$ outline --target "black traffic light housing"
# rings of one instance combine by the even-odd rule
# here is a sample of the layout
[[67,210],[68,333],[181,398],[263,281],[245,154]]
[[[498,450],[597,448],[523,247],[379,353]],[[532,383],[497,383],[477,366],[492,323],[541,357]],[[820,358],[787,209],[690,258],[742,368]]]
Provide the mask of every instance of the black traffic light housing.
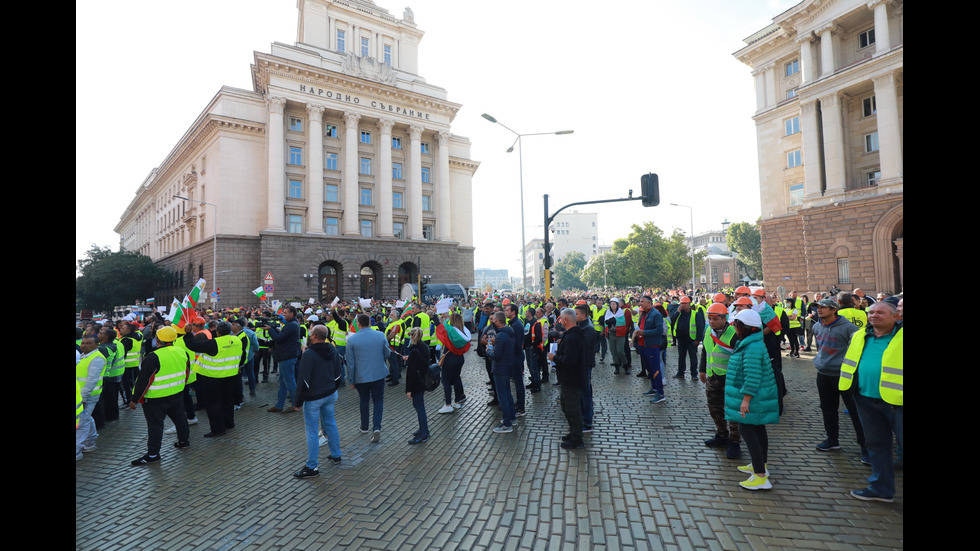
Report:
[[649,173],[641,176],[641,185],[642,205],[645,207],[651,207],[658,206],[660,202],[659,185],[658,175],[654,173]]

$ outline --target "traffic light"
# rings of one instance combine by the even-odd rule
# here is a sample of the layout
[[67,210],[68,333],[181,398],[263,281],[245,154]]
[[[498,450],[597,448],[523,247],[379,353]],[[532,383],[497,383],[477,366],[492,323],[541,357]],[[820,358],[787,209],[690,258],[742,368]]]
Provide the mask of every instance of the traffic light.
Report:
[[659,182],[658,175],[653,173],[649,173],[641,176],[641,185],[642,205],[645,207],[649,207],[658,206],[660,202],[659,187]]

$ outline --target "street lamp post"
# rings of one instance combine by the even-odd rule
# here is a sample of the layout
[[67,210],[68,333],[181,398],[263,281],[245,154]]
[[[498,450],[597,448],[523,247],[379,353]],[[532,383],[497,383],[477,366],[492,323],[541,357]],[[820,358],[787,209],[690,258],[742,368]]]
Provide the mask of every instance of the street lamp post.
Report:
[[[517,136],[514,143],[507,149],[507,153],[513,152],[515,143],[518,146],[519,156],[520,192],[521,228],[521,235],[522,279],[524,292],[527,293],[527,269],[524,206],[523,179],[522,148],[522,137],[548,134],[559,135],[572,134],[574,130],[566,130],[550,132],[521,134],[508,127],[489,114],[483,113],[482,117],[493,123],[498,124],[511,132]],[[547,250],[544,254],[548,254]]]
[[213,277],[212,284],[214,289],[218,289],[216,276],[217,272],[217,262],[216,258],[217,248],[217,218],[218,206],[215,204],[203,201],[195,200],[190,198],[176,195],[172,197],[179,199],[192,202],[196,202],[202,205],[208,205],[214,207],[214,211],[213,250]]
[[696,288],[695,271],[695,258],[694,237],[693,214],[693,207],[675,203],[670,203],[670,205],[679,207],[688,208],[690,211],[690,216],[691,230],[690,237],[691,241],[690,245],[691,251],[692,287],[692,295]]

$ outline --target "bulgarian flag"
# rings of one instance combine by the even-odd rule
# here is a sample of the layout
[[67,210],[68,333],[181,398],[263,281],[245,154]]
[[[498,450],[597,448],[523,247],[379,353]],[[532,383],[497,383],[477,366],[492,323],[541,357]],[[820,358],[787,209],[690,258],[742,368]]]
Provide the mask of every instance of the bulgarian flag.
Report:
[[180,302],[175,297],[170,306],[170,310],[167,317],[171,320],[172,324],[178,327],[185,327],[187,320]]
[[196,307],[199,301],[204,288],[206,283],[205,279],[201,278],[198,281],[190,292],[185,299],[185,303],[189,301],[191,307]]
[[436,327],[436,337],[447,349],[453,353],[460,355],[464,353],[470,348],[471,342],[471,336],[468,331],[464,329],[465,333],[460,331],[446,321]]
[[252,291],[255,296],[261,301],[265,301],[266,299],[266,295],[264,291],[264,286],[259,286],[258,288]]

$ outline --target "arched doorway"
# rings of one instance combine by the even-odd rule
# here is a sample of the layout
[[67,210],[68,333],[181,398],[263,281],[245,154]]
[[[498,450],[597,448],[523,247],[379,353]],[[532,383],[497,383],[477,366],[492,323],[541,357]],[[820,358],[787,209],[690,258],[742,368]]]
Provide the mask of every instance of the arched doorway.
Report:
[[405,283],[414,283],[417,279],[417,268],[415,264],[410,262],[405,262],[398,267],[398,286],[399,292]]
[[339,297],[340,292],[341,270],[340,264],[332,261],[322,263],[319,269],[319,277],[318,300],[321,302],[331,302],[335,297]]
[[903,291],[904,285],[903,241],[904,235],[904,205],[900,203],[881,216],[877,222],[872,234],[873,253],[875,276],[875,291],[885,291],[896,293]]
[[365,263],[360,270],[360,298],[381,298],[381,278],[380,267],[372,263]]

